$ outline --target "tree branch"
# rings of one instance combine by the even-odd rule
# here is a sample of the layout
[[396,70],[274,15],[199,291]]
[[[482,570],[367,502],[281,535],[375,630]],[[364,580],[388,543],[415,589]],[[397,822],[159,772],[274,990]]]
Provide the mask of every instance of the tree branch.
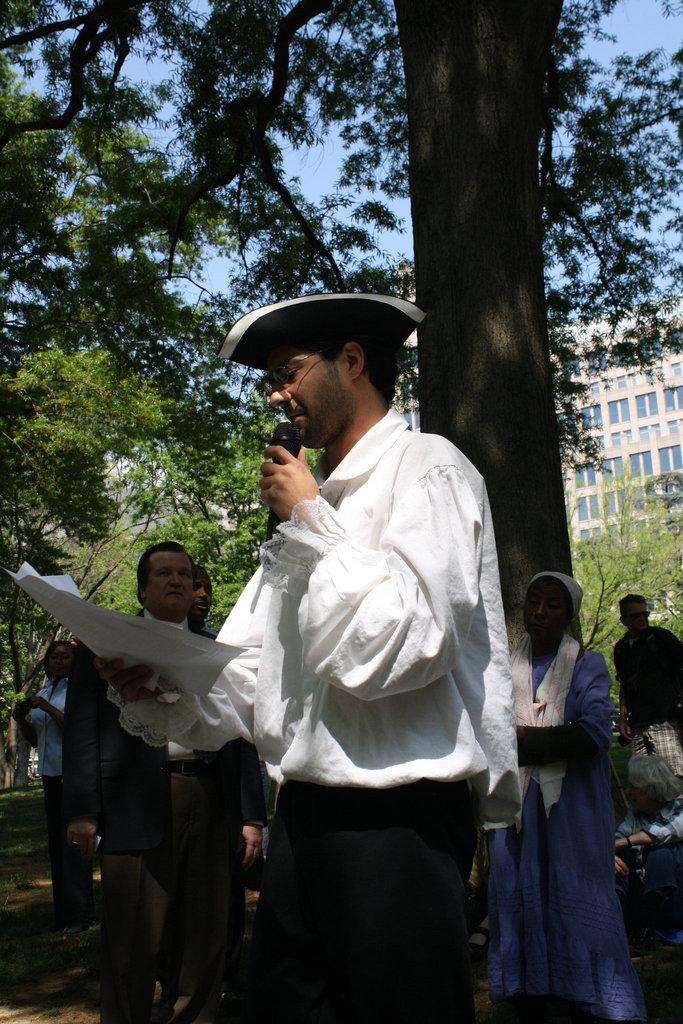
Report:
[[[9,128],[0,138],[0,151],[17,135],[40,130],[58,130],[67,127],[83,108],[85,93],[85,68],[98,54],[102,47],[117,31],[116,24],[129,9],[141,6],[147,0],[105,0],[107,1],[70,25],[62,22],[47,26],[42,26],[33,32],[44,30],[42,36],[36,34],[35,38],[45,37],[59,30],[81,24],[82,28],[70,49],[69,66],[70,96],[66,106],[61,114],[20,122]],[[11,37],[17,46],[18,37]],[[125,38],[125,33],[119,31],[121,38]]]
[[[265,162],[261,154],[268,151],[265,145],[265,133],[279,105],[284,101],[289,75],[289,50],[296,32],[315,16],[329,11],[333,0],[300,0],[281,21],[275,38],[272,81],[268,95],[255,91],[248,96],[235,99],[229,105],[229,109],[241,124],[235,144],[236,148],[228,168],[218,172],[195,188],[181,208],[171,234],[168,264],[168,278],[172,276],[173,263],[181,231],[192,205],[213,190],[230,184],[238,174],[243,172],[254,151],[258,151],[268,183],[281,197],[302,227],[303,231],[321,255],[328,259],[338,280],[342,282],[341,274],[330,252],[316,238],[312,230],[296,207],[291,196],[276,176],[268,155]],[[250,109],[256,114],[256,121],[252,129],[247,114]],[[268,166],[273,174],[268,178]]]
[[301,228],[304,235],[308,240],[314,250],[322,256],[329,264],[336,278],[340,291],[346,291],[345,281],[330,249],[321,242],[311,226],[295,203],[289,191],[277,175],[273,166],[264,138],[260,136],[254,143],[261,162],[267,184],[280,196],[286,208],[290,211]]

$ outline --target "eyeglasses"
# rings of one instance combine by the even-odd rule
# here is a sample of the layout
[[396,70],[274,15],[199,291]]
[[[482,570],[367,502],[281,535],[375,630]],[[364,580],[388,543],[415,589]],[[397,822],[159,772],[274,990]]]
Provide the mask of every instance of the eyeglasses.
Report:
[[303,355],[295,356],[288,360],[277,366],[269,373],[262,378],[262,384],[266,392],[269,394],[281,387],[285,386],[291,382],[303,363],[312,356],[326,352],[338,347],[337,345],[330,345]]

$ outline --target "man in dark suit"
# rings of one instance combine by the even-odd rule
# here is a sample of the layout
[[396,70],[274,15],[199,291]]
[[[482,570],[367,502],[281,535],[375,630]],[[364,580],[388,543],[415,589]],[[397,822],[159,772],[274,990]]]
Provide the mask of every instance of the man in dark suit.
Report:
[[[166,944],[174,1024],[206,1024],[213,1021],[220,991],[226,936],[231,858],[242,852],[247,866],[260,855],[260,824],[265,818],[256,749],[241,739],[227,743],[217,755],[204,756],[174,744],[154,748],[121,729],[116,706],[107,699],[107,688],[92,667],[92,653],[80,646],[75,657],[65,717],[65,747],[63,812],[68,821],[67,840],[90,857],[99,843],[102,884],[101,1024],[149,1024],[166,923],[172,921]],[[181,545],[169,541],[146,550],[138,564],[138,593],[143,615],[187,629],[187,615],[193,600],[193,564]]]
[[632,755],[655,754],[665,759],[676,775],[683,776],[683,728],[681,704],[683,697],[681,682],[683,670],[683,643],[667,629],[650,625],[646,599],[643,595],[629,594],[620,600],[620,620],[628,632],[614,645],[614,664],[619,683],[620,719],[620,731],[625,740],[632,742]]

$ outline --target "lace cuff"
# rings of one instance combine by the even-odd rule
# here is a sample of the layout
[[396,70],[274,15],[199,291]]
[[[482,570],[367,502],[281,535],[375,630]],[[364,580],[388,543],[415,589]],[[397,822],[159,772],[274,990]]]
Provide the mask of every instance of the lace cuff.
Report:
[[288,580],[296,578],[305,579],[311,575],[321,558],[329,551],[345,539],[345,533],[328,502],[319,495],[314,499],[301,500],[293,509],[291,519],[279,525],[271,540],[261,547],[261,559],[265,582],[272,587],[285,588]]
[[312,526],[314,522],[324,518],[325,513],[330,507],[326,501],[318,494],[314,499],[305,499],[297,503],[293,508],[291,518],[295,526],[304,527],[308,527]]
[[126,701],[114,687],[108,686],[107,697],[120,710],[119,723],[129,734],[141,737],[148,745],[156,747],[165,746],[171,739],[176,739],[187,731],[200,715],[199,699],[196,695],[183,692],[164,693],[154,700]]

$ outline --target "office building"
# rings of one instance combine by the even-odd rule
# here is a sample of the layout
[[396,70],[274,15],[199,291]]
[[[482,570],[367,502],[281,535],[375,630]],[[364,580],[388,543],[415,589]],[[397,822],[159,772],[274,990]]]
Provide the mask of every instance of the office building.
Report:
[[601,457],[594,464],[565,472],[566,506],[574,538],[588,539],[604,528],[604,508],[609,514],[618,498],[610,485],[628,472],[642,478],[683,471],[683,354],[661,356],[647,371],[625,368],[608,368],[594,359],[587,363],[577,359],[573,367],[574,376],[589,386],[589,392],[577,413],[598,444]]

